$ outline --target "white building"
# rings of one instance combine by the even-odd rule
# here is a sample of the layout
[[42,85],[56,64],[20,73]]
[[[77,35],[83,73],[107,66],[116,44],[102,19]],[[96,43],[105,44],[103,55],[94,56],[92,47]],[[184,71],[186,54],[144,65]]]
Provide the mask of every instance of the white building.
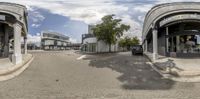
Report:
[[[82,37],[82,45],[81,49],[83,52],[94,53],[109,52],[109,45],[107,44],[103,41],[98,41],[96,37],[94,35],[92,29],[94,26],[95,25],[89,25],[88,28],[88,34],[83,34]],[[118,44],[114,44],[116,45],[111,45],[111,51],[114,52],[118,51]]]
[[43,49],[46,50],[62,50],[67,49],[68,45],[72,42],[69,41],[69,37],[60,33],[55,32],[51,32],[45,31],[47,32],[42,32],[41,44]]

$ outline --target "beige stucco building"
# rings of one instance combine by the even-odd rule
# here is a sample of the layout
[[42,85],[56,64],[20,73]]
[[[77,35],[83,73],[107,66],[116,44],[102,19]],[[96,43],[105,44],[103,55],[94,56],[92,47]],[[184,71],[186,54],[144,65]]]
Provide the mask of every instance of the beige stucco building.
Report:
[[144,21],[143,30],[143,38],[144,52],[150,54],[148,53],[152,53],[150,57],[154,60],[158,59],[159,56],[176,57],[188,57],[186,58],[193,57],[200,57],[200,3],[198,2],[180,2],[178,3],[170,3],[162,4],[155,6],[147,13]]
[[[13,3],[10,3],[0,2],[0,58],[10,58],[11,60],[14,64],[18,64],[22,62],[22,54],[26,54],[27,52],[27,36],[28,30],[27,21],[27,17],[28,15],[27,10],[25,6]],[[21,44],[24,44],[23,51],[21,45]],[[24,43],[21,42],[22,38],[24,42]]]

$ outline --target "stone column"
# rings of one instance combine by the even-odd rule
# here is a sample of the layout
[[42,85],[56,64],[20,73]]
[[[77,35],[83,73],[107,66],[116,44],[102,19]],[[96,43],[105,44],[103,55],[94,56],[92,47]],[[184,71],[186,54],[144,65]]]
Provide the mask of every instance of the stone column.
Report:
[[169,52],[169,36],[168,38],[169,35],[169,31],[167,26],[166,28],[166,52]]
[[21,46],[21,33],[22,27],[17,21],[14,25],[13,23],[14,33],[14,51],[12,57],[12,61],[14,64],[18,64],[22,62]]
[[180,45],[179,47],[180,43],[180,36],[176,36],[176,52],[179,52],[180,50]]
[[155,25],[152,29],[153,41],[153,60],[156,60],[158,55],[158,43],[157,45],[158,41],[158,32],[156,27]]
[[9,55],[9,29],[7,25],[5,28],[5,36],[4,41],[5,39],[4,44],[5,42],[4,51],[4,57],[8,57]]
[[174,37],[171,37],[171,52],[174,52]]
[[148,51],[148,42],[146,38],[144,46],[145,45],[144,47],[145,49],[145,53],[149,52]]
[[24,54],[27,54],[27,37],[24,37]]

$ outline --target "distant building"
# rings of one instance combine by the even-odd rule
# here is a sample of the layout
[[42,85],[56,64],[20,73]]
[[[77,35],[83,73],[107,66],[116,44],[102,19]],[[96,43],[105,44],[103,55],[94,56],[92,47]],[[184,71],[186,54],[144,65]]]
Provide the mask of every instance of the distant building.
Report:
[[74,50],[80,50],[81,44],[82,43],[70,43],[67,47]]
[[[88,28],[88,33],[86,34],[82,34],[82,43],[81,50],[84,52],[92,53],[105,52],[109,52],[109,45],[107,44],[103,41],[98,41],[96,37],[94,36],[92,28],[96,27],[94,26],[96,25],[89,25]],[[118,44],[114,44],[116,45],[111,45],[111,51],[116,52],[114,51],[118,51]]]
[[68,46],[70,44],[69,37],[65,35],[55,32],[42,32],[41,37],[42,35],[41,40],[41,45],[42,49],[47,50],[62,50],[69,49]]
[[40,50],[41,48],[41,46],[36,45],[38,44],[32,43],[28,43],[27,45],[27,49],[30,50]]

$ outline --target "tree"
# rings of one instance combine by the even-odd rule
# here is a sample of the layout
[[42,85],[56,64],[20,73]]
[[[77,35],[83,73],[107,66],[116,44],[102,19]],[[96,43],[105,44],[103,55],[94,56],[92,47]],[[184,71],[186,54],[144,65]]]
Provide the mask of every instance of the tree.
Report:
[[95,35],[98,41],[102,40],[103,41],[107,44],[109,45],[109,52],[111,52],[111,46],[112,44],[116,44],[118,38],[120,38],[123,34],[124,31],[128,31],[130,28],[130,26],[129,25],[121,24],[122,19],[121,21],[121,19],[118,19],[112,18],[116,15],[107,15],[102,18],[102,23],[95,25],[97,26],[93,28],[94,35]]
[[133,37],[131,41],[131,45],[139,45],[140,41],[136,36],[134,37]]
[[127,50],[130,50],[130,48],[132,44],[132,39],[130,37],[126,37],[124,38],[126,42],[126,46]]
[[120,39],[119,44],[119,46],[123,48],[123,52],[125,47],[128,49],[126,50],[130,50],[131,46],[137,45],[141,42],[140,41],[137,37],[129,38],[131,37],[127,37]]
[[119,42],[119,46],[123,48],[123,52],[125,47],[126,47],[126,43],[125,39],[120,39]]

